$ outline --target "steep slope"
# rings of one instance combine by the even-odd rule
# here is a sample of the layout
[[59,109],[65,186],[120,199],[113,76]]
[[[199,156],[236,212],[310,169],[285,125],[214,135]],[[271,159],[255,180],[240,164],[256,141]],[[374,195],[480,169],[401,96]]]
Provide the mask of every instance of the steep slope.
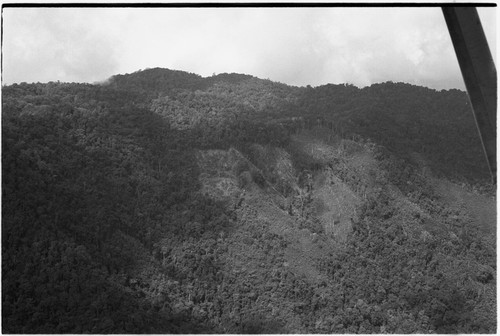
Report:
[[[483,181],[478,169],[464,177],[459,170],[436,176],[436,155],[448,147],[436,146],[431,153],[419,150],[429,132],[435,141],[439,129],[431,125],[438,101],[442,110],[436,117],[465,115],[467,109],[461,92],[436,92],[399,83],[377,85],[362,90],[351,86],[296,88],[244,75],[224,74],[207,78],[164,69],[152,69],[128,75],[119,75],[103,86],[59,83],[14,85],[3,88],[2,138],[2,331],[10,333],[477,333],[493,333],[496,329],[496,244],[492,230],[496,219],[494,197],[474,181]],[[471,124],[458,117],[454,131],[446,134],[457,149],[478,156],[474,142],[459,139]],[[409,140],[392,128],[412,124],[416,131],[409,152],[402,151]],[[450,163],[460,158],[459,152],[453,152]],[[419,113],[428,103],[431,110]]]
[[[448,207],[439,202],[429,205],[430,198],[405,193],[387,180],[388,172],[382,169],[373,145],[351,142],[347,145],[339,143],[318,148],[304,147],[302,155],[320,156],[325,167],[312,173],[311,181],[296,191],[295,199],[306,195],[306,204],[295,201],[293,211],[279,208],[282,196],[272,191],[264,183],[264,190],[248,180],[244,192],[225,200],[236,207],[237,225],[231,235],[225,238],[230,247],[225,258],[226,270],[233,270],[249,283],[249,298],[258,298],[256,302],[238,300],[236,312],[245,316],[255,316],[255,321],[241,321],[220,332],[233,332],[247,328],[263,332],[386,332],[447,332],[483,330],[485,321],[494,317],[494,284],[491,277],[494,265],[494,245],[486,245],[474,252],[463,248],[475,238],[477,244],[482,239],[474,235],[466,211],[459,216],[451,216]],[[278,286],[273,285],[274,278],[265,274],[265,256],[272,260],[273,274],[284,276]],[[288,279],[308,294],[295,296],[284,289]],[[280,242],[268,247],[258,242],[272,238]],[[341,294],[341,303],[326,304],[321,298],[331,300]],[[218,151],[220,162],[227,160],[228,154]],[[308,137],[310,132],[296,136],[298,141]],[[397,258],[398,262],[386,260],[384,254]],[[462,289],[450,284],[460,281]],[[434,186],[428,185],[428,192],[434,193]],[[233,185],[237,185],[237,176],[232,176]],[[232,317],[221,315],[221,321]],[[454,225],[449,224],[450,217],[455,220]],[[350,173],[348,180],[340,179]],[[460,267],[460,273],[456,272],[454,267]],[[223,169],[214,169],[219,174]],[[303,308],[314,307],[312,311]]]

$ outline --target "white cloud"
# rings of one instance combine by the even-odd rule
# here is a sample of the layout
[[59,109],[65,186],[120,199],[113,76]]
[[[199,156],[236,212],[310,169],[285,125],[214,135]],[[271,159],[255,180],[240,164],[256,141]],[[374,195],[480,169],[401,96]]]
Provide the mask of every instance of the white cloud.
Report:
[[[104,79],[114,74],[131,72],[148,67],[164,67],[194,72],[205,76],[222,72],[240,72],[296,85],[316,85],[347,82],[362,86],[383,81],[401,81],[440,88],[463,87],[460,73],[440,8],[169,8],[130,9],[124,8],[95,9],[91,8],[55,9],[48,8],[28,9],[7,7],[4,11],[3,83],[59,80],[91,82]],[[491,38],[495,16],[488,10],[479,13],[484,16],[487,35]]]

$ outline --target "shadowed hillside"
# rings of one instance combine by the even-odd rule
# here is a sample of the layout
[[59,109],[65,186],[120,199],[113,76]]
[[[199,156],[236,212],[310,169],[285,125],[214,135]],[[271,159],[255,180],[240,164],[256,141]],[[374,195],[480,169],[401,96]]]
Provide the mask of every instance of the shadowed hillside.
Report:
[[346,84],[300,88],[240,74],[221,74],[206,78],[184,72],[165,69],[150,69],[126,75],[118,75],[101,85],[58,83],[9,85],[2,90],[2,332],[7,333],[496,333],[496,277],[495,196],[465,93],[457,90],[437,91],[401,83],[384,83],[361,89]]

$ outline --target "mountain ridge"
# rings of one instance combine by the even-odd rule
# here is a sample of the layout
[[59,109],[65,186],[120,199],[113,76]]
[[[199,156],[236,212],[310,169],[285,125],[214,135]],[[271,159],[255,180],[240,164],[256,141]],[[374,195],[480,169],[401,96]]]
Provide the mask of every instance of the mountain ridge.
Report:
[[[243,76],[246,80],[238,80],[236,88],[240,89],[229,93],[238,103],[245,102],[251,109],[267,114],[276,112],[288,118],[320,118],[323,123],[339,124],[343,132],[368,138],[380,143],[411,161],[413,155],[405,155],[408,150],[421,153],[430,163],[430,167],[439,175],[460,175],[461,182],[481,180],[485,181],[490,177],[466,93],[457,89],[440,91],[410,84],[388,82],[361,88],[346,84],[340,85],[329,84],[313,88],[292,86],[260,79],[252,76],[236,74],[228,74],[232,76]],[[211,79],[216,77],[195,77],[202,81],[209,79],[206,90],[215,84]],[[147,75],[143,72],[131,74],[132,82],[135,75]],[[445,163],[441,158],[444,152],[447,156]],[[248,96],[248,90],[259,94]],[[222,91],[226,92],[232,90],[221,86]],[[149,72],[161,71],[152,68]]]
[[299,88],[240,74],[219,75],[207,82],[196,74],[153,69],[119,77],[105,85],[58,83],[10,85],[2,89],[2,332],[13,333],[492,333],[496,332],[496,242],[494,238],[495,198],[465,93],[456,91],[439,92],[392,82],[361,89],[347,85],[328,85],[317,88]]

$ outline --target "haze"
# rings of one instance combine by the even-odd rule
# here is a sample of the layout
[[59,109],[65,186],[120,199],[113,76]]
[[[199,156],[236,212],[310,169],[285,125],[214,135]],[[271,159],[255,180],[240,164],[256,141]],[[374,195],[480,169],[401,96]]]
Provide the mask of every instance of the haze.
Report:
[[[128,73],[147,68],[161,67],[192,72],[205,76],[225,72],[244,73],[296,86],[348,83],[361,87],[384,81],[406,82],[438,89],[464,88],[463,82],[443,16],[440,8],[142,8],[3,8],[3,62],[2,83],[63,81],[68,82],[91,82],[102,81],[115,74]],[[480,8],[479,12],[494,56],[495,52],[496,8]]]

